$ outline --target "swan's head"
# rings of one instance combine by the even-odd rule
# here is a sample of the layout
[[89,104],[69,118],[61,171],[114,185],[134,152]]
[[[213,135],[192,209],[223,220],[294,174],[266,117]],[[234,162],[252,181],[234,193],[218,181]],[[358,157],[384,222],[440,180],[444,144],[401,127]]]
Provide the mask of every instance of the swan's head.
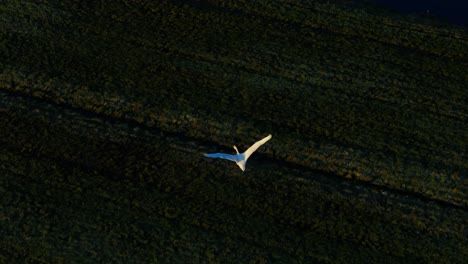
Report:
[[239,153],[239,152],[236,146],[234,145],[233,147],[235,150],[238,155]]

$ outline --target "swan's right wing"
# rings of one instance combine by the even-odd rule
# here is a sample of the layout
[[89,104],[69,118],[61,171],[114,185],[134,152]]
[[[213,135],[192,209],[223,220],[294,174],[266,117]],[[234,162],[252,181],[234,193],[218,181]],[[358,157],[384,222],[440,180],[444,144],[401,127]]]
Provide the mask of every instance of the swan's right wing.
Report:
[[212,158],[218,158],[230,160],[236,162],[238,162],[238,155],[234,155],[222,153],[212,153],[210,154],[204,154],[205,157]]
[[264,144],[269,140],[270,140],[272,136],[271,134],[266,137],[260,140],[255,143],[244,152],[245,158],[246,161],[252,153],[257,150],[260,146]]

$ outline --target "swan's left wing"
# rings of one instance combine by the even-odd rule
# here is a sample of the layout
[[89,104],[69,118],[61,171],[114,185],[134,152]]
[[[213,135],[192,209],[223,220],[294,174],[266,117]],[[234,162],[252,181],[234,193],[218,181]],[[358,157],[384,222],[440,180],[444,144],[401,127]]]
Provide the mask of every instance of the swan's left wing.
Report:
[[204,154],[205,157],[212,158],[218,158],[230,160],[236,162],[238,161],[238,155],[234,155],[223,153],[212,153],[210,154]]
[[269,140],[270,140],[272,136],[271,134],[266,137],[260,140],[255,143],[244,152],[245,158],[246,161],[252,153],[257,150],[260,146],[264,144]]

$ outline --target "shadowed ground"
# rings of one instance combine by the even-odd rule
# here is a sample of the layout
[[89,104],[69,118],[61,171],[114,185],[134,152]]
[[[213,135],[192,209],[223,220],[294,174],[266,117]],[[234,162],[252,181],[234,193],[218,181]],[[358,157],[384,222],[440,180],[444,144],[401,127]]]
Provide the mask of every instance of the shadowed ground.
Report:
[[[235,5],[216,1],[160,1],[135,4],[133,0],[90,4],[78,1],[7,1],[0,9],[2,19],[0,34],[0,196],[0,261],[25,260],[35,262],[202,263],[359,263],[364,260],[379,263],[411,262],[462,263],[467,257],[467,115],[467,35],[464,29],[393,18],[343,4],[330,5],[323,1],[237,1]],[[242,149],[269,132],[274,137],[249,158],[249,166],[244,174],[231,162],[203,158],[203,152],[227,152],[235,144]]]

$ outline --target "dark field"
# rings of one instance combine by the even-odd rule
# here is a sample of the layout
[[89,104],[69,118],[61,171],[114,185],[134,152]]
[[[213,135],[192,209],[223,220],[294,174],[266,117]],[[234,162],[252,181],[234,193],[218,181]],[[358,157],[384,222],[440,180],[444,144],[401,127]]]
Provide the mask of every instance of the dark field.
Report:
[[455,24],[468,26],[468,18],[465,13],[468,9],[468,2],[456,0],[413,0],[409,1],[405,0],[358,0],[356,1],[375,4],[387,9],[392,9],[390,10],[400,12],[403,14],[409,14],[414,16],[425,17],[428,19],[434,19],[446,21],[449,23],[455,23]]
[[[468,36],[467,29],[370,11],[343,1],[247,1],[61,1],[5,0],[0,6],[0,263],[464,263],[468,257]],[[273,138],[250,157],[245,174],[233,162],[202,157],[207,152],[232,152],[234,143],[242,150],[271,132]]]

